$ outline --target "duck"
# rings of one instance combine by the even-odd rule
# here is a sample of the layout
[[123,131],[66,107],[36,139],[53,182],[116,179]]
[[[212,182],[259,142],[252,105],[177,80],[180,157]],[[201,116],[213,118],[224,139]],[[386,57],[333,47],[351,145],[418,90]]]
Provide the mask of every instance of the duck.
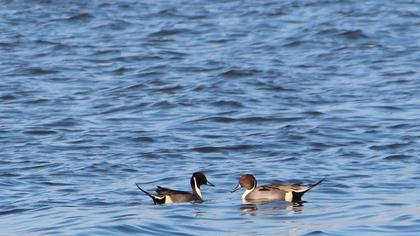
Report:
[[192,188],[192,192],[176,190],[164,187],[158,186],[155,188],[156,194],[152,194],[144,190],[136,182],[136,186],[144,193],[152,199],[155,205],[167,204],[170,203],[193,202],[199,202],[203,201],[203,196],[200,187],[202,185],[215,186],[208,181],[205,175],[201,172],[194,172],[190,180],[191,188]]
[[242,196],[242,200],[245,202],[263,202],[284,201],[296,203],[302,203],[302,196],[307,192],[325,180],[325,177],[315,183],[306,185],[295,184],[291,184],[273,183],[260,186],[257,187],[257,181],[255,177],[251,174],[245,174],[240,177],[238,184],[235,187],[231,192],[234,192],[242,188],[245,188],[245,191]]

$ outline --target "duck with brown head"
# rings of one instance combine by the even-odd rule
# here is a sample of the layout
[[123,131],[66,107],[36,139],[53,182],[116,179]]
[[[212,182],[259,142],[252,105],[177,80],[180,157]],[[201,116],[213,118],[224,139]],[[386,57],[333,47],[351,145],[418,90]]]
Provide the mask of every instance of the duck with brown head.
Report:
[[285,201],[292,202],[301,202],[303,194],[310,190],[322,182],[325,178],[313,184],[304,185],[296,184],[286,184],[276,183],[268,184],[257,187],[257,181],[255,177],[251,174],[246,174],[241,176],[237,185],[232,191],[233,193],[241,188],[245,188],[245,191],[242,196],[242,201],[257,202]]
[[203,198],[200,187],[203,185],[214,186],[213,184],[208,181],[205,175],[201,172],[195,172],[192,176],[190,180],[191,187],[193,192],[175,190],[159,186],[157,186],[156,190],[156,194],[152,194],[142,189],[137,183],[136,185],[142,192],[151,197],[155,204],[179,203],[180,202],[203,201]]

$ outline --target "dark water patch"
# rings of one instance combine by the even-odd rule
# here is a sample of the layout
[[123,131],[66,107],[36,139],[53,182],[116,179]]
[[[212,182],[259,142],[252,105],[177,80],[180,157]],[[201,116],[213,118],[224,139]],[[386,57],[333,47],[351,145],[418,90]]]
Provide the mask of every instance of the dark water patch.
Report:
[[13,95],[9,94],[7,95],[2,95],[0,98],[1,100],[6,101],[11,101],[17,99],[17,97]]
[[258,145],[255,146],[251,145],[237,145],[233,146],[206,146],[194,148],[190,149],[193,151],[203,153],[213,153],[231,151],[237,152],[242,151],[246,151],[254,149],[258,147]]
[[399,215],[394,217],[392,221],[397,222],[405,222],[410,221],[414,219],[413,215],[412,215],[402,214],[404,215]]
[[339,32],[340,31],[336,28],[332,28],[327,26],[327,28],[324,28],[324,27],[318,30],[316,34],[321,35],[329,35],[338,34]]
[[150,34],[149,33],[149,37],[161,37],[170,36],[187,33],[188,33],[192,31],[188,29],[179,28],[175,28],[173,29],[162,29],[157,31]]
[[295,40],[293,40],[290,42],[283,44],[283,47],[296,47],[300,46],[303,42],[301,40],[297,39]]
[[111,228],[110,231],[113,232],[118,233],[116,234],[122,233],[127,234],[134,233],[138,233],[143,232],[137,227],[132,225],[124,224],[122,225],[118,225]]
[[[94,115],[103,115],[117,113],[125,111],[134,111],[137,109],[143,108],[144,107],[148,105],[148,103],[137,103],[139,104],[135,104],[127,106],[121,106],[113,108],[107,109],[104,111],[100,112],[97,114]],[[99,108],[109,108],[107,107],[96,107]]]
[[196,123],[194,122],[209,121],[220,123],[231,123],[236,121],[236,119],[228,117],[216,116],[218,117],[212,117],[200,119],[192,121],[192,122]]
[[161,100],[163,101],[158,101],[152,104],[151,103],[151,107],[158,107],[162,109],[166,109],[175,108],[176,106],[176,105],[166,100]]
[[341,33],[339,35],[351,40],[355,40],[368,38],[366,34],[360,29],[356,29],[354,30],[348,30]]
[[298,160],[298,158],[296,157],[287,157],[283,159],[280,160],[283,162],[290,162]]
[[157,141],[153,138],[151,137],[139,136],[141,137],[137,137],[133,138],[133,141],[141,143],[153,143]]
[[49,99],[41,98],[36,98],[38,99],[34,99],[32,100],[26,101],[27,104],[38,105],[48,104],[50,101]]
[[316,231],[312,231],[308,233],[303,234],[303,235],[308,236],[324,235],[333,235],[335,234],[330,234],[323,231],[317,230]]
[[12,43],[0,42],[0,49],[3,50],[10,50],[16,46],[18,45],[16,43]]
[[44,130],[38,129],[36,130],[29,130],[22,132],[25,134],[27,134],[37,136],[45,136],[59,134],[55,131],[51,130]]
[[379,203],[382,205],[388,206],[399,207],[408,205],[405,203],[399,202],[395,202],[389,203],[391,202],[388,202],[384,203]]
[[145,83],[136,83],[138,84],[134,84],[126,87],[120,90],[131,91],[129,90],[139,91],[143,90],[146,86]]
[[313,116],[319,116],[323,115],[323,113],[318,111],[306,111],[300,114],[306,115]]
[[336,147],[338,146],[336,144],[332,144],[317,142],[310,142],[309,144],[314,147],[322,149]]
[[411,125],[407,124],[395,124],[397,125],[392,125],[387,128],[394,129],[405,129],[411,127]]
[[66,183],[56,182],[46,181],[42,181],[38,183],[42,185],[53,186],[65,186],[74,185],[72,184]]
[[54,46],[60,44],[58,43],[53,41],[41,39],[38,39],[34,40],[34,43],[42,45],[50,46]]
[[183,87],[179,85],[174,85],[176,86],[168,86],[160,88],[155,89],[152,91],[164,93],[173,94],[177,92],[179,92],[179,91],[184,89]]
[[32,75],[38,76],[45,75],[56,74],[60,72],[56,70],[54,70],[41,68],[35,67],[37,68],[31,68],[29,69],[29,73]]
[[124,20],[116,20],[103,26],[105,28],[110,29],[116,31],[120,31],[124,30],[128,28],[132,25],[131,23]]
[[372,150],[379,150],[392,149],[396,149],[401,148],[407,146],[408,146],[412,143],[391,143],[393,144],[379,145],[373,145],[369,147]]
[[394,155],[390,155],[384,158],[383,159],[383,160],[388,161],[401,161],[408,160],[412,158],[412,156],[408,155],[396,154]]
[[[415,75],[417,72],[409,70],[410,71],[404,71],[396,70],[394,70],[392,71],[383,72],[382,74],[383,76],[392,77],[396,76],[397,77],[401,77],[406,76]],[[404,83],[408,82],[403,80],[402,79],[403,83]]]
[[189,53],[179,51],[171,50],[163,50],[162,53],[168,55],[172,56],[172,58],[177,58],[181,59],[189,55],[187,54]]
[[218,75],[228,78],[236,78],[253,76],[259,73],[260,71],[253,69],[230,69]]
[[124,67],[120,67],[118,68],[113,70],[112,72],[117,75],[123,75],[127,73],[128,72],[132,71],[133,69],[128,68]]
[[15,173],[3,172],[4,173],[0,172],[0,177],[19,177],[20,175]]
[[388,105],[378,105],[374,106],[371,106],[372,108],[377,109],[386,110],[395,111],[402,110],[402,108],[400,107]]
[[73,118],[64,118],[64,119],[51,122],[44,125],[44,126],[51,127],[74,127],[80,124],[80,122]]
[[218,107],[225,107],[238,108],[242,108],[243,106],[243,104],[241,102],[235,101],[219,100],[218,101],[210,103],[210,105],[212,105]]
[[89,21],[93,19],[94,17],[95,16],[89,13],[79,13],[81,14],[77,14],[72,16],[68,18],[67,19],[67,20],[72,21],[83,21],[81,22],[85,21]]
[[119,55],[121,54],[121,50],[117,49],[99,49],[99,50],[94,52],[94,53],[91,54],[91,56],[112,56]]
[[256,86],[258,90],[263,90],[275,92],[291,92],[292,90],[283,86],[278,85],[271,83],[267,83],[259,81],[255,81],[257,82],[252,82],[252,84]]
[[2,211],[0,209],[0,215],[10,215],[19,214],[24,212],[28,210],[26,209],[19,208],[19,209],[6,210]]
[[195,120],[189,122],[196,122],[209,121],[219,123],[254,123],[254,124],[271,122],[280,123],[291,122],[296,121],[302,119],[301,117],[291,117],[279,118],[263,117],[255,116],[257,117],[252,117],[234,118],[223,116],[217,116],[215,117],[211,117]]
[[61,192],[66,194],[70,194],[78,192],[79,191],[74,188],[62,188],[60,189],[59,189],[56,191]]

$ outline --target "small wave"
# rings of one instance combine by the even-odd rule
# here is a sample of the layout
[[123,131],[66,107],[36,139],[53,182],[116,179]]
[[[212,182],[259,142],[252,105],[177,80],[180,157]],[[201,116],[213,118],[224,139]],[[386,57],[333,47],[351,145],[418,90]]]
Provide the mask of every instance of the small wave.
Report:
[[397,110],[402,110],[402,108],[396,106],[386,105],[375,105],[377,106],[371,106],[371,108],[377,109],[390,110],[399,111]]
[[150,34],[149,33],[149,37],[156,37],[171,36],[180,34],[190,32],[190,30],[188,29],[176,28],[178,29],[162,29],[157,31]]
[[139,136],[141,137],[137,137],[133,138],[133,141],[143,143],[154,143],[155,141],[155,139],[151,137]]
[[219,76],[221,76],[229,78],[234,78],[245,77],[252,76],[258,73],[260,71],[252,69],[251,70],[231,69],[219,74]]
[[220,101],[213,102],[209,105],[212,105],[218,107],[225,107],[240,108],[244,107],[243,104],[237,101],[232,101],[222,100],[218,100]]
[[67,20],[72,21],[87,21],[92,19],[95,17],[91,14],[87,13],[79,13],[81,14],[74,15],[68,18],[67,19]]
[[115,74],[118,75],[123,75],[132,70],[132,69],[124,67],[120,67],[116,69],[111,72]]
[[76,126],[80,123],[78,121],[73,118],[66,118],[64,119],[52,122],[45,124],[45,126],[52,127],[71,127]]
[[283,44],[283,47],[297,47],[301,45],[302,43],[302,41],[298,40],[294,40],[285,44]]
[[190,122],[212,121],[214,122],[221,123],[230,123],[234,122],[245,123],[256,123],[275,122],[279,122],[279,123],[295,121],[302,119],[302,117],[292,117],[278,118],[264,117],[256,116],[252,117],[234,118],[222,116],[217,116],[215,117],[211,117],[199,119],[191,121]]
[[26,134],[38,136],[44,136],[53,135],[57,134],[57,132],[52,130],[27,130],[29,131],[25,131],[22,133]]
[[18,209],[14,209],[10,210],[0,211],[0,215],[8,215],[21,213],[27,211],[27,209],[24,209],[20,208]]
[[1,100],[5,101],[9,101],[17,99],[17,97],[13,95],[7,94],[9,95],[4,95],[0,97]]
[[374,145],[369,147],[369,149],[374,150],[381,150],[392,149],[396,149],[406,146],[410,145],[412,143],[391,143],[393,144],[379,145]]
[[211,153],[229,151],[244,151],[248,150],[253,149],[256,147],[252,145],[235,145],[233,146],[225,146],[221,147],[211,146],[206,146],[194,148],[190,149],[193,151],[203,153]]
[[384,158],[383,160],[390,161],[394,161],[407,160],[412,158],[412,156],[399,154],[395,154],[397,155],[390,155]]
[[152,104],[151,107],[156,107],[169,109],[170,108],[174,108],[176,105],[166,100],[161,100],[163,101],[159,101]]
[[343,36],[348,39],[354,40],[368,38],[363,32],[362,30],[358,29],[354,30],[351,30],[345,31],[339,34],[341,36]]
[[57,74],[58,72],[59,71],[48,69],[40,68],[36,67],[37,68],[30,68],[29,70],[30,74],[35,75],[40,75]]
[[[140,103],[136,104],[128,106],[120,106],[109,109],[106,110],[98,113],[98,115],[110,114],[124,111],[128,111],[133,110],[133,111],[137,109],[141,108],[149,104],[147,103]],[[98,106],[97,108],[99,108]]]
[[312,231],[308,233],[302,235],[309,236],[324,235],[329,235],[329,234],[325,232],[320,230],[315,230],[317,231]]
[[175,85],[175,86],[164,87],[155,89],[152,91],[158,92],[170,94],[173,94],[183,89],[183,87],[179,85]]
[[[410,70],[406,71],[394,70],[393,71],[389,71],[382,73],[383,76],[394,77],[394,76],[397,77],[405,76],[410,75],[415,75],[417,72]],[[407,81],[401,80],[404,81],[403,83]]]

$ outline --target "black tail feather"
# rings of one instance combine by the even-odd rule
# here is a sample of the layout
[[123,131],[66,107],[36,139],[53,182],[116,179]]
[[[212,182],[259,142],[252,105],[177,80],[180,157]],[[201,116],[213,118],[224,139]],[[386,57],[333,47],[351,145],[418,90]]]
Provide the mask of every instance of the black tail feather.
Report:
[[310,190],[318,185],[323,182],[326,178],[325,176],[324,178],[323,178],[317,182],[313,184],[310,184],[308,190],[304,191],[306,192]]
[[158,197],[153,195],[148,192],[144,190],[136,183],[136,185],[140,191],[141,191],[147,195],[153,200],[154,204],[164,204],[165,202],[165,198],[164,196],[161,198]]
[[291,201],[296,202],[302,202],[302,199],[301,199],[304,194],[321,183],[327,178],[325,177],[323,178],[317,182],[313,184],[309,184],[308,187],[308,189],[302,192],[293,192],[293,200]]

